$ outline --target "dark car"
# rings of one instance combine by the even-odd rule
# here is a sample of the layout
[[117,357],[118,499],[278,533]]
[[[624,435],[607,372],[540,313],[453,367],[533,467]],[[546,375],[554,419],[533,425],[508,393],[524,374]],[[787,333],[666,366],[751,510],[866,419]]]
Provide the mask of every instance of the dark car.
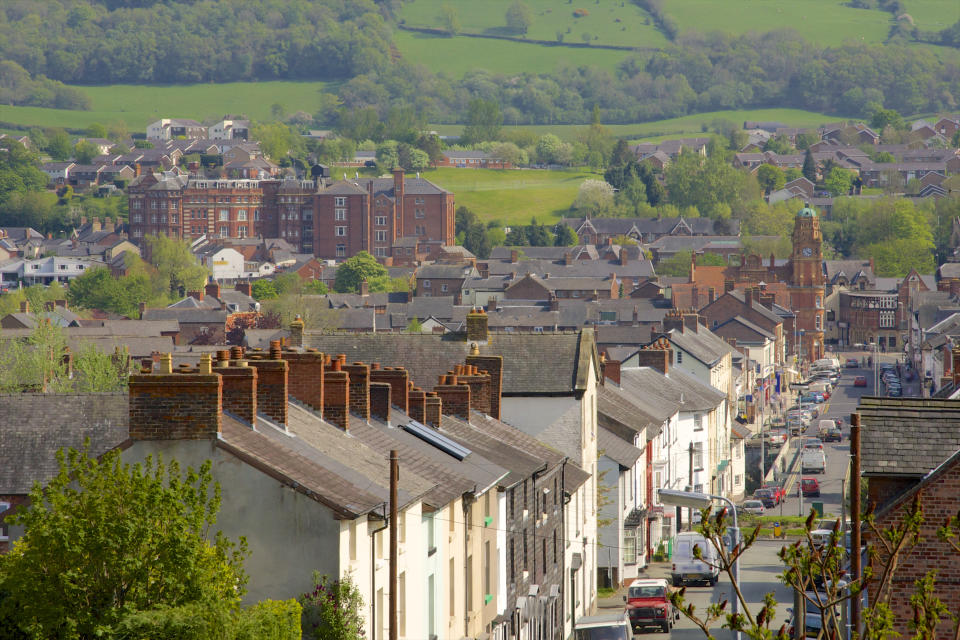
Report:
[[773,508],[776,506],[777,502],[774,492],[768,489],[759,489],[754,492],[753,499],[760,500],[763,504],[764,508]]

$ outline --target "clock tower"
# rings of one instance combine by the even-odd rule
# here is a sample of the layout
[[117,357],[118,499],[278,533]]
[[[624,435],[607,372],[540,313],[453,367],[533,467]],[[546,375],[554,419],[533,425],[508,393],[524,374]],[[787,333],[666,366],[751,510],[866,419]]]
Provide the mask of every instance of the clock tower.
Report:
[[823,270],[822,236],[817,212],[807,205],[797,213],[792,238],[792,247],[789,290],[792,310],[795,314],[795,325],[798,333],[803,332],[800,341],[800,352],[805,360],[811,362],[822,357],[825,350],[824,343],[825,312],[824,308],[825,288],[825,278]]

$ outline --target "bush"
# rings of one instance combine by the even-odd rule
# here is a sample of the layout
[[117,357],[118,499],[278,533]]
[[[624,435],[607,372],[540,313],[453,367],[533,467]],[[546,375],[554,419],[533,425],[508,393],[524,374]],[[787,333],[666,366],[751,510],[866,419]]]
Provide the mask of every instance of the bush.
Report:
[[300,640],[302,607],[295,599],[283,601],[265,600],[247,609],[232,609],[228,607],[212,607],[206,603],[197,603],[179,607],[161,608],[133,613],[125,617],[117,627],[115,637],[121,640],[154,640],[158,638],[181,638],[193,640]]

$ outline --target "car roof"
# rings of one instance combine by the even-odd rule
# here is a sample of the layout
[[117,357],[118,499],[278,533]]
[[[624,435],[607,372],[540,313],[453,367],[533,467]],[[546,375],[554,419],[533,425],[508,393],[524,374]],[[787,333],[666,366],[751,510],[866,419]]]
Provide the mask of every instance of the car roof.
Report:
[[663,586],[667,585],[667,579],[635,579],[630,585],[631,587],[636,586]]

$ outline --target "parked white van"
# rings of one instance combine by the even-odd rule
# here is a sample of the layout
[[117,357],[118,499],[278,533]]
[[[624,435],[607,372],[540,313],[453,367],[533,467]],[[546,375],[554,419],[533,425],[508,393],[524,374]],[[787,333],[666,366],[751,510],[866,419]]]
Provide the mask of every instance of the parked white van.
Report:
[[826,464],[824,450],[805,446],[802,452],[801,466],[803,473],[824,473]]
[[[708,582],[711,586],[716,584],[719,576],[718,557],[715,547],[702,534],[694,532],[682,532],[677,535],[671,573],[673,586],[681,586],[686,582],[692,582],[697,581]],[[694,546],[699,546],[701,553],[701,560],[694,557]]]

